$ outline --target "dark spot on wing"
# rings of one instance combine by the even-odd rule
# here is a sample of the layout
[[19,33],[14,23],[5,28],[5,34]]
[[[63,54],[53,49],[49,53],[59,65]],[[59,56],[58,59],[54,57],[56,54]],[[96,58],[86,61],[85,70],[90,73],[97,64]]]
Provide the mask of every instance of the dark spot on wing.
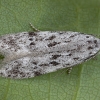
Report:
[[67,50],[67,52],[70,52],[72,50]]
[[49,64],[41,64],[38,66],[49,66]]
[[91,54],[92,54],[92,52],[88,53]]
[[[60,53],[62,52],[57,50],[57,51],[55,52]],[[53,52],[52,51],[52,53],[53,53]]]
[[5,70],[8,70],[8,68],[5,68]]
[[89,45],[88,50],[92,49],[94,48],[90,46]]
[[71,38],[77,36],[77,34],[73,35],[72,35],[68,38]]
[[15,64],[16,62],[16,67],[14,68],[18,69],[18,65],[20,68],[21,65],[22,64],[17,61],[14,61]]
[[35,43],[33,42],[31,42],[30,45],[35,45]]
[[77,60],[80,59],[78,58],[80,57],[76,57],[72,59]]
[[28,39],[31,41],[34,39],[30,38]]
[[49,43],[48,46],[49,47],[55,46],[56,45],[60,43],[61,42],[52,42],[54,43]]
[[4,48],[4,45],[1,45],[2,48]]
[[96,44],[95,47],[98,47],[98,44]]
[[89,36],[86,36],[86,38],[89,38]]
[[56,59],[62,55],[52,55],[52,59]]
[[15,75],[17,75],[19,72],[20,74],[19,68],[17,67],[13,67],[15,68],[11,68],[13,69],[7,72]]
[[36,65],[37,65],[37,62],[31,62]]
[[97,40],[94,40],[95,45],[97,42]]
[[66,65],[66,66],[71,64],[68,64],[70,63],[64,65]]
[[61,32],[58,34],[63,34],[63,32]]
[[10,75],[9,73],[7,77],[11,77],[11,73]]
[[45,40],[52,40],[57,37],[54,35],[53,35],[51,36],[47,39]]
[[71,53],[66,56],[71,56],[72,54]]
[[42,74],[38,71],[37,71],[33,73],[35,74],[33,75],[38,76]]
[[34,32],[30,32],[28,33],[30,37],[33,36],[34,36],[38,35]]
[[78,49],[72,49],[69,51],[73,52],[77,50]]
[[1,73],[0,71],[0,75],[3,75],[2,71]]
[[11,45],[15,45],[15,40],[11,39],[11,40],[7,42],[7,43]]
[[18,77],[19,74],[22,78],[24,73],[25,76],[25,73],[21,72],[19,69],[19,67],[15,67],[10,70],[7,70],[7,75],[8,73],[7,77],[14,77],[12,78]]
[[92,43],[92,41],[90,40],[86,41],[89,43]]
[[32,69],[37,69],[39,67],[36,66]]
[[18,63],[18,61],[14,61],[14,63]]
[[27,75],[23,72],[20,72],[20,74],[23,78],[24,77]]
[[95,46],[95,47],[99,47],[98,46],[97,40],[94,40]]
[[49,63],[55,66],[60,64],[59,63],[55,61],[53,61],[51,62]]
[[63,41],[65,42],[68,43],[66,42],[71,42],[71,40],[67,41]]

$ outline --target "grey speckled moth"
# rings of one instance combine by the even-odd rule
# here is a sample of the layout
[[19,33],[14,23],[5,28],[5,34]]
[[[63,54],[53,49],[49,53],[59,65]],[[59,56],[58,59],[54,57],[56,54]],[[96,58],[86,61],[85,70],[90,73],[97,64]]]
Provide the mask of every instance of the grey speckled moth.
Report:
[[91,58],[96,55],[96,54],[100,49],[100,39],[93,37],[95,36],[79,33],[80,32],[62,31],[41,31],[37,32],[23,32],[15,34],[5,35],[0,37],[0,62],[1,60],[0,67],[0,76],[13,78],[18,79],[34,77],[39,75],[48,73],[53,72],[59,69],[67,68],[71,68],[73,66],[83,62]]

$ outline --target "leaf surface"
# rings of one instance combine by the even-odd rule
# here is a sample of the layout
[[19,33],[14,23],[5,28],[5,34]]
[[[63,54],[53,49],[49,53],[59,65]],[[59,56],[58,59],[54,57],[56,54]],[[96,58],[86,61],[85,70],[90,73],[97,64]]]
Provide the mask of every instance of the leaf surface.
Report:
[[[15,33],[19,32],[28,31],[32,31],[32,30],[29,25],[30,22],[38,29],[43,31],[48,30],[46,31],[52,30],[57,31],[55,30],[77,31],[89,34],[99,35],[100,33],[100,0],[82,0],[84,1],[78,0],[1,0],[0,3],[0,35],[3,34]],[[29,79],[17,80],[5,78],[0,77],[0,100],[100,100],[100,59],[99,54],[96,59],[93,59],[74,67],[70,75],[66,75],[66,69],[60,70],[56,72],[44,75]]]

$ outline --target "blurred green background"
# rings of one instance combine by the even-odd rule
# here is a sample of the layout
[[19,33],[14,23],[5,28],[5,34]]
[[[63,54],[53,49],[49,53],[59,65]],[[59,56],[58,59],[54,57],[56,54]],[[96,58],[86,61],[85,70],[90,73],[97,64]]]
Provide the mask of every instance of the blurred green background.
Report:
[[[37,29],[44,31],[46,30],[48,31],[55,30],[76,31],[94,35],[98,37],[100,33],[100,0],[0,0],[0,35],[5,34],[21,32],[26,31],[32,31],[32,30],[29,25],[30,21]],[[99,54],[98,54],[95,59],[92,59],[86,62],[74,67],[70,75],[66,75],[66,69],[60,70],[56,72],[48,74],[29,79],[17,80],[4,78],[0,77],[0,100],[100,100],[100,58]]]

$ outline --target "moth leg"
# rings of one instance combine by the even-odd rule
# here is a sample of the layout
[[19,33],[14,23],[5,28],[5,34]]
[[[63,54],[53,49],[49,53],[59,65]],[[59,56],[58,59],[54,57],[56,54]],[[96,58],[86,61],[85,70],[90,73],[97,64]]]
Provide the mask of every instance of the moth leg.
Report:
[[72,67],[68,67],[70,68],[67,68],[67,74],[70,74],[71,73]]
[[31,27],[34,31],[39,32],[41,30],[36,29],[31,23],[29,23]]
[[96,61],[98,59],[97,56],[94,56],[92,59]]

